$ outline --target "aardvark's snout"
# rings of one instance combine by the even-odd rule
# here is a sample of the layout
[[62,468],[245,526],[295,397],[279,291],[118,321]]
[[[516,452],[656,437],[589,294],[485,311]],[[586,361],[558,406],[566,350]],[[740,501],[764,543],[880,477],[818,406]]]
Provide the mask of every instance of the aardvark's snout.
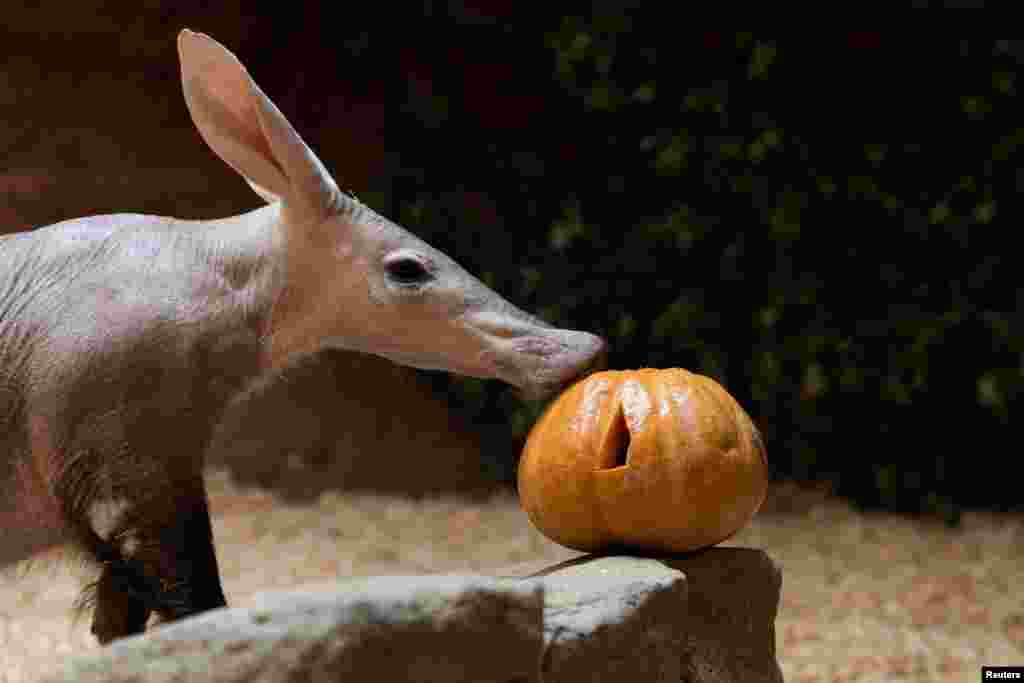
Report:
[[593,372],[601,370],[607,367],[608,344],[604,339],[596,335],[581,331],[573,331],[559,330],[565,337],[567,345],[571,349],[555,381],[557,385],[552,388],[542,388],[542,393],[558,391],[579,379]]
[[574,381],[606,366],[607,356],[607,343],[600,337],[586,332],[551,328],[536,336],[532,335],[509,340],[509,347],[498,363],[500,377],[518,388],[524,397],[536,400],[546,398],[558,392]]

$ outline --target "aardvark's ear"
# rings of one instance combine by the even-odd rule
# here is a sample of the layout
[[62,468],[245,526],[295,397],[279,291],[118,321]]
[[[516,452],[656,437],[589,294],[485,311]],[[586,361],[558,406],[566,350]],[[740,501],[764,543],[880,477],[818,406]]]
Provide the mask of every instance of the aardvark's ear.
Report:
[[239,60],[223,46],[208,36],[185,29],[179,34],[178,41],[184,96],[192,118],[203,138],[216,154],[246,179],[260,195],[269,201],[280,199],[292,209],[313,218],[324,217],[336,203],[338,190],[334,180],[280,111],[255,83]]

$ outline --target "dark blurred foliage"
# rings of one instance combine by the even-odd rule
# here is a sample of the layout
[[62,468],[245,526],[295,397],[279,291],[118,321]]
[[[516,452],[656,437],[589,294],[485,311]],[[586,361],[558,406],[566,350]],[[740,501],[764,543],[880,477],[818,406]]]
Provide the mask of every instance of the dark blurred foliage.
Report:
[[[614,8],[574,18],[552,12],[526,17],[427,3],[400,13],[400,28],[331,21],[318,9],[243,24],[163,17],[152,38],[166,41],[184,22],[213,34],[239,51],[261,84],[360,199],[444,249],[510,299],[556,324],[603,333],[612,343],[611,367],[680,366],[715,377],[745,406],[764,433],[776,476],[832,482],[839,492],[867,506],[938,513],[954,522],[963,506],[1012,507],[1021,501],[1010,427],[1024,388],[1024,306],[1013,246],[1024,127],[1016,88],[1024,47],[1020,41],[970,39],[938,32],[802,33],[780,40],[748,33],[686,31],[675,21]],[[490,436],[492,465],[511,479],[518,448],[543,405],[523,404],[499,384],[435,375],[431,382]],[[172,50],[159,54],[168,79],[175,76]]]
[[[827,479],[862,504],[938,512],[954,520],[960,505],[1010,505],[1020,500],[1009,430],[1012,411],[1020,403],[1024,354],[1020,288],[1011,237],[1024,131],[1016,89],[1020,44],[872,33],[773,41],[746,34],[660,35],[651,27],[612,13],[496,32],[487,42],[517,56],[502,67],[484,69],[476,82],[449,46],[417,52],[419,71],[411,70],[407,116],[417,118],[390,169],[400,218],[472,261],[497,288],[558,324],[601,331],[613,342],[612,367],[682,366],[716,377],[739,399],[764,431],[776,473],[803,479]],[[525,433],[538,407],[517,408],[495,387],[458,383],[484,417],[501,425],[512,411],[516,433]],[[422,171],[407,150],[425,150]]]

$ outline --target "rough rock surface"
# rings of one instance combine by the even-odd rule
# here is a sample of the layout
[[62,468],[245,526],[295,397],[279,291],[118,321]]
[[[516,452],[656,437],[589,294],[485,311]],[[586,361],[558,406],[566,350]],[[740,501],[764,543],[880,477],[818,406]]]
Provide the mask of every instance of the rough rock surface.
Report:
[[499,578],[468,575],[387,576],[317,585],[302,591],[266,593],[252,606],[219,610],[115,643],[100,654],[69,662],[63,675],[52,681],[182,681],[215,682],[339,681],[552,682],[603,681],[782,682],[775,656],[774,624],[781,583],[780,571],[762,551],[737,548],[714,548],[698,554],[656,559],[621,556],[583,556],[524,576],[523,566]]
[[654,560],[629,557],[581,558],[544,572],[546,650],[542,661],[543,681],[657,681],[781,683],[782,676],[776,660],[774,624],[781,590],[781,573],[767,555],[760,551],[738,548],[716,548],[690,556]]

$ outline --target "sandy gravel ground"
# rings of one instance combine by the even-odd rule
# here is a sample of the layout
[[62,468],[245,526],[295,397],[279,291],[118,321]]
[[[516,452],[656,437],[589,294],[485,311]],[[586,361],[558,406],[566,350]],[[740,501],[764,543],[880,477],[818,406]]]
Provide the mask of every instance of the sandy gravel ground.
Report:
[[[976,681],[981,664],[1024,663],[1024,518],[968,514],[961,529],[951,532],[940,525],[887,515],[864,515],[825,495],[779,486],[756,521],[730,544],[763,547],[784,567],[783,599],[777,626],[778,655],[787,681],[793,683]],[[241,606],[255,592],[319,581],[335,576],[487,570],[526,561],[559,561],[573,554],[546,540],[533,530],[511,494],[474,503],[446,497],[420,501],[375,495],[325,494],[310,504],[287,504],[265,491],[236,487],[223,472],[210,472],[211,499],[225,588],[231,602]],[[88,573],[51,563],[17,580],[10,572],[0,575],[0,683],[34,681],[63,658],[96,647],[89,637],[87,619],[71,624],[69,608]]]

